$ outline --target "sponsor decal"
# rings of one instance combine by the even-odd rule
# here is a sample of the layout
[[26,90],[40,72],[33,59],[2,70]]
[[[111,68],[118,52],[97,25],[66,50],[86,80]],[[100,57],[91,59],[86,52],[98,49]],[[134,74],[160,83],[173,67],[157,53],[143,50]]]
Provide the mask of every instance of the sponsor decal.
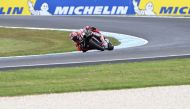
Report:
[[[0,3],[0,14],[3,15],[128,15],[135,14],[134,10],[131,0],[1,0]],[[141,0],[137,0],[139,1]]]
[[53,15],[49,12],[49,7],[48,3],[44,2],[45,3],[41,3],[43,4],[41,5],[39,10],[35,10],[34,7],[33,3],[31,3],[33,2],[29,0],[28,3],[29,10],[32,16],[33,15],[47,15],[45,16],[49,15]]
[[[30,8],[30,11],[32,15],[120,15],[135,14],[133,6],[131,4],[131,0],[58,0],[51,2],[53,1],[41,0],[37,0],[34,6],[32,3],[28,3]],[[48,7],[46,10],[45,7]]]
[[7,14],[5,15],[14,14],[12,15],[19,14],[17,15],[22,14],[24,7],[7,7],[9,8],[0,7],[0,14]]
[[68,7],[70,6],[61,7],[57,6],[59,7],[56,7],[54,14],[55,15],[126,15],[128,10],[128,6],[115,6],[111,7],[107,6],[83,6],[73,7],[75,6]]
[[145,7],[145,9],[140,9],[138,6],[138,2],[135,0],[133,0],[134,9],[136,14],[139,15],[156,15],[154,11],[154,7],[153,3],[149,1],[149,3],[148,1]]
[[[0,0],[0,15],[30,15],[30,13],[28,9],[29,9],[28,5],[27,1],[28,2],[27,0]],[[30,0],[35,3],[37,1],[35,0]]]
[[[138,8],[142,11],[144,10],[143,14],[140,13],[140,14],[137,9],[134,10],[137,10],[137,11],[134,11],[138,14],[136,15],[151,15],[166,16],[190,16],[190,0],[180,0],[180,3],[179,0],[166,0],[162,1],[158,0],[141,0],[138,6]],[[149,11],[146,10],[149,8]],[[151,11],[152,8],[152,13]]]
[[170,7],[164,6],[162,8],[161,6],[160,13],[161,14],[168,14],[166,15],[172,14],[176,14],[185,15],[190,14],[190,7],[185,6],[183,7],[176,7],[168,6]]

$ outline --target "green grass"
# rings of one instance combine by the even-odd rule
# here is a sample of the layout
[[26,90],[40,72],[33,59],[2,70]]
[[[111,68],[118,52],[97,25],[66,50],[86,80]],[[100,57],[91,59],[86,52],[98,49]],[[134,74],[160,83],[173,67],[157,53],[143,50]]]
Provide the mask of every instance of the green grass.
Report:
[[[0,57],[8,56],[12,56],[31,55],[41,54],[58,53],[74,51],[76,50],[75,46],[68,36],[69,34],[69,32],[57,31],[39,30],[18,29],[10,29],[0,28]],[[110,38],[111,42],[113,42],[114,45],[118,45],[119,43],[116,39]]]
[[146,62],[130,63],[111,64],[91,66],[82,67],[60,68],[49,68],[45,69],[41,68],[35,69],[28,69],[8,71],[0,71],[0,96],[8,96],[25,95],[47,93],[54,93],[71,92],[80,91],[101,90],[116,89],[131,88],[135,88],[157,86],[180,85],[190,84],[190,59],[173,59],[175,60],[155,61]]

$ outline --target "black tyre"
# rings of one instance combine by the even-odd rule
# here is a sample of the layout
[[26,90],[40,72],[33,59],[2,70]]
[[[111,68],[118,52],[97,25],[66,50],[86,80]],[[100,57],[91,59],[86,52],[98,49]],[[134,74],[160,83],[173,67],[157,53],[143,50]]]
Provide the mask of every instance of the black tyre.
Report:
[[99,41],[94,39],[95,38],[91,38],[89,41],[89,44],[94,48],[98,50],[104,51],[104,49],[101,45],[100,47],[100,42]]
[[83,53],[87,52],[87,50],[82,50]]
[[113,50],[114,48],[114,46],[110,43],[108,43],[108,50]]

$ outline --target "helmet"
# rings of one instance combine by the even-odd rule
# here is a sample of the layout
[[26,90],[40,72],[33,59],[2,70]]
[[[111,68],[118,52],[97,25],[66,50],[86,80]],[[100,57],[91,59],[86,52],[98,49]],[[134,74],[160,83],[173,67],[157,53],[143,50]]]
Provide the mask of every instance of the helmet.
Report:
[[71,40],[76,41],[78,41],[79,40],[77,32],[74,32],[70,33],[70,36]]
[[91,30],[91,26],[86,26],[85,25],[84,30],[85,35],[90,36],[92,32]]
[[91,26],[86,26],[85,25],[84,30],[90,30],[91,28]]

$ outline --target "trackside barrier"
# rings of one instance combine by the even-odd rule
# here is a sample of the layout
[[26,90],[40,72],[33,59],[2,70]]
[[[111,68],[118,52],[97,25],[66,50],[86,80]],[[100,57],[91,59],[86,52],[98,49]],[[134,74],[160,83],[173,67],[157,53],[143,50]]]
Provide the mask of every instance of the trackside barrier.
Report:
[[190,0],[0,0],[0,15],[50,15],[48,16],[55,15],[106,15],[126,15],[147,16],[190,16]]

